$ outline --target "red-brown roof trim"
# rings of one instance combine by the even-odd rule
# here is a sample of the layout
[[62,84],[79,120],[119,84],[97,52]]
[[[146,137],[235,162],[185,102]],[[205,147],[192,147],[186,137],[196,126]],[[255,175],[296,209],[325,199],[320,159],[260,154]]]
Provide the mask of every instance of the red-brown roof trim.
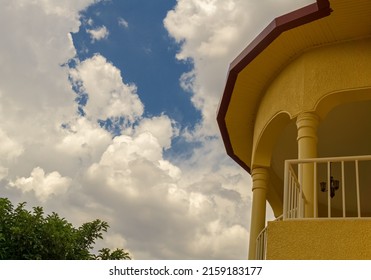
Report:
[[218,111],[217,120],[224,144],[226,148],[227,154],[249,173],[251,168],[234,153],[225,122],[225,118],[238,74],[266,48],[283,32],[330,15],[332,11],[328,0],[317,0],[317,2],[279,17],[275,19],[252,41],[230,65],[226,83],[224,91]]

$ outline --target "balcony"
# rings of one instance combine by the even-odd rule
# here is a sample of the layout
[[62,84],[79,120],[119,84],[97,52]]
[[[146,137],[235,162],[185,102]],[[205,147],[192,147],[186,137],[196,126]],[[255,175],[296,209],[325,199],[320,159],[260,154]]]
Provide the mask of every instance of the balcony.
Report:
[[[370,240],[371,224],[371,204],[368,200],[371,196],[371,156],[354,156],[350,157],[317,158],[301,160],[286,160],[284,178],[283,213],[281,218],[269,223],[267,227],[261,232],[257,239],[256,255],[258,259],[275,258],[283,259],[290,258],[308,259],[312,258],[319,259],[348,258],[355,259],[371,257],[371,244]],[[304,255],[300,251],[305,251]]]

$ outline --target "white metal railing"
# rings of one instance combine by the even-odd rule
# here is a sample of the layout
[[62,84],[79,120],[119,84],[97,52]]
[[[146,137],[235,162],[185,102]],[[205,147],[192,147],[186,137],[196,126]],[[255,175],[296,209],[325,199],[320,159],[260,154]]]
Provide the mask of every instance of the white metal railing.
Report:
[[[329,218],[336,217],[348,217],[350,211],[347,212],[347,196],[352,198],[351,202],[356,214],[352,215],[361,218],[360,173],[360,162],[369,161],[371,164],[371,156],[353,156],[349,157],[339,157],[317,158],[294,160],[285,160],[284,191],[283,220],[287,219],[302,218],[306,217],[304,208],[313,207],[313,218],[325,217]],[[307,201],[303,187],[303,176],[299,171],[306,165],[312,166],[313,174],[306,174],[306,177],[313,176],[310,181],[313,182],[313,186],[306,186],[306,190],[312,191],[313,195],[313,201]],[[323,184],[327,187],[327,199],[321,194],[321,207],[325,204],[327,215],[319,216],[319,200],[320,196],[319,187],[319,180],[321,176],[324,180]],[[330,190],[333,180],[334,173],[336,173],[340,182],[339,187],[341,191]],[[366,176],[370,177],[371,169],[367,169]],[[337,196],[336,202],[332,199],[335,192]],[[337,210],[337,215],[333,215],[333,210]],[[338,198],[341,193],[341,200]],[[336,164],[336,168],[332,167]]]
[[267,234],[267,227],[265,227],[260,233],[257,238],[256,243],[256,259],[259,260],[265,260],[266,258],[266,252]]
[[[288,219],[305,218],[305,210],[306,206],[313,204],[313,216],[309,218],[329,218],[340,217],[344,218],[349,217],[349,203],[355,210],[355,214],[351,217],[356,217],[371,216],[371,204],[365,205],[369,207],[368,211],[368,215],[362,215],[361,198],[360,191],[366,192],[365,188],[368,184],[370,189],[368,190],[371,196],[371,155],[365,156],[335,157],[305,159],[297,160],[285,160],[284,187],[284,191],[283,214],[275,220],[280,221]],[[312,176],[313,186],[313,201],[308,201],[303,190],[303,175],[299,172],[305,164],[313,167],[305,171],[312,170],[312,174],[306,174],[306,177]],[[262,260],[266,259],[267,242],[267,226],[260,233],[256,240],[256,260]],[[332,177],[338,175],[339,183],[339,189],[336,194],[336,204],[333,200],[329,186],[331,185]],[[327,187],[327,191],[320,195],[320,182],[322,178],[325,182]],[[326,215],[319,213],[319,203],[325,204],[326,211]],[[360,168],[360,162],[368,162],[370,164],[362,167],[366,167],[361,175]],[[332,211],[335,206],[340,209],[338,215],[334,216]],[[362,174],[369,178],[360,180]],[[366,186],[361,185],[361,181],[365,183]],[[333,168],[336,163],[338,168]],[[319,201],[321,195],[322,201]]]
[[304,216],[305,197],[297,176],[294,170],[290,164],[288,170],[285,174],[287,174],[287,178],[284,179],[287,181],[287,190],[284,194],[284,205],[288,205],[287,206],[283,213],[287,213],[285,218],[299,218]]
[[[265,260],[266,258],[267,240],[267,227],[265,227],[260,233],[257,238],[256,241],[256,259],[259,260]],[[275,219],[275,221],[281,221],[283,217],[282,215]]]

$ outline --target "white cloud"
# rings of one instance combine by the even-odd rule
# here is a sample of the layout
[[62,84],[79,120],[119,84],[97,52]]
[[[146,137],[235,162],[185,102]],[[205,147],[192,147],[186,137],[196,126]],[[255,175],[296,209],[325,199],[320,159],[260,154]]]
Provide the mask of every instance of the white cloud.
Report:
[[157,138],[161,147],[168,150],[171,146],[171,141],[173,137],[178,135],[178,130],[175,126],[175,124],[167,115],[162,115],[157,117],[147,118],[142,119],[139,125],[135,129],[135,133],[136,135],[140,134],[144,132],[150,132],[153,136]]
[[[108,212],[113,231],[121,234],[136,259],[174,259],[195,258],[199,259],[222,258],[245,258],[247,253],[247,232],[249,197],[247,187],[249,181],[246,175],[242,176],[236,168],[231,167],[222,155],[211,152],[217,148],[218,142],[211,142],[209,146],[198,149],[191,158],[182,161],[176,165],[164,158],[162,152],[163,148],[158,138],[146,129],[141,132],[137,131],[131,136],[126,135],[115,137],[98,162],[91,165],[86,174],[84,184],[89,186],[89,193],[98,202],[109,206],[113,210]],[[151,126],[156,127],[165,120],[153,117]],[[217,227],[212,225],[217,221]]]
[[18,157],[23,153],[23,148],[20,144],[13,140],[0,128],[0,157],[2,161],[6,161],[13,160]]
[[17,10],[28,9],[32,12],[34,8],[42,10],[43,14],[57,18],[73,19],[74,21],[78,21],[79,17],[79,11],[83,10],[91,4],[99,2],[101,0],[81,0],[77,1],[69,0],[64,1],[48,0],[3,0],[4,6],[13,10]]
[[118,19],[118,25],[126,29],[129,28],[129,24],[124,18],[120,17]]
[[102,56],[98,54],[80,63],[76,68],[71,70],[70,74],[76,83],[82,83],[83,86],[82,91],[86,91],[89,96],[88,103],[84,109],[89,117],[96,119],[103,119],[123,117],[129,122],[133,122],[143,114],[144,108],[137,94],[137,89],[135,85],[124,83],[121,76],[120,70],[110,63]]
[[66,193],[71,183],[71,178],[62,177],[57,171],[45,175],[45,171],[41,167],[37,167],[32,170],[30,177],[24,178],[26,177],[18,178],[9,184],[10,186],[18,188],[22,190],[22,192],[29,192],[33,191],[38,199],[43,202],[49,198],[52,195],[58,196]]
[[64,154],[68,155],[71,157],[78,157],[85,162],[89,163],[89,162],[98,160],[106,148],[111,142],[111,135],[107,131],[103,129],[95,122],[89,122],[85,117],[80,117],[75,120],[69,123],[63,131],[64,136],[62,136],[60,141],[56,145],[57,150]]
[[108,38],[109,32],[105,25],[100,27],[95,28],[97,29],[86,29],[87,33],[89,33],[92,40],[92,42],[103,40]]
[[[162,148],[157,139],[150,132],[145,132],[138,135],[133,138],[125,135],[115,137],[112,144],[106,150],[103,154],[99,162],[94,164],[89,168],[88,173],[89,178],[94,178],[99,177],[104,178],[106,185],[123,191],[127,190],[131,193],[138,195],[140,192],[139,190],[146,187],[146,185],[153,185],[160,184],[166,181],[164,177],[173,178],[173,174],[178,173],[173,171],[176,167],[165,161],[162,156]],[[144,185],[133,185],[133,182],[142,182]],[[133,173],[140,176],[138,178],[132,175]]]
[[64,157],[55,151],[54,146],[59,140],[61,131],[60,126],[71,119],[75,114],[77,107],[75,101],[76,96],[68,79],[68,71],[67,67],[62,66],[76,55],[76,51],[73,45],[71,33],[77,31],[80,25],[79,12],[95,1],[82,0],[78,1],[39,1],[3,0],[0,12],[0,32],[4,35],[0,47],[0,63],[7,67],[0,67],[0,75],[1,79],[0,88],[0,143],[1,165],[6,172],[7,179],[24,176],[36,166],[52,165],[49,168],[64,168],[70,164],[63,161]]

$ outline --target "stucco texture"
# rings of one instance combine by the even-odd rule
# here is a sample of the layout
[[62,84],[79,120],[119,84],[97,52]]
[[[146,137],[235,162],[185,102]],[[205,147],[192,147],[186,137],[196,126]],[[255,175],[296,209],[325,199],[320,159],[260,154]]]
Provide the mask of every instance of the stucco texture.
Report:
[[371,259],[371,219],[306,219],[304,220],[276,221],[268,223],[267,234],[267,259],[274,260],[366,260]]

